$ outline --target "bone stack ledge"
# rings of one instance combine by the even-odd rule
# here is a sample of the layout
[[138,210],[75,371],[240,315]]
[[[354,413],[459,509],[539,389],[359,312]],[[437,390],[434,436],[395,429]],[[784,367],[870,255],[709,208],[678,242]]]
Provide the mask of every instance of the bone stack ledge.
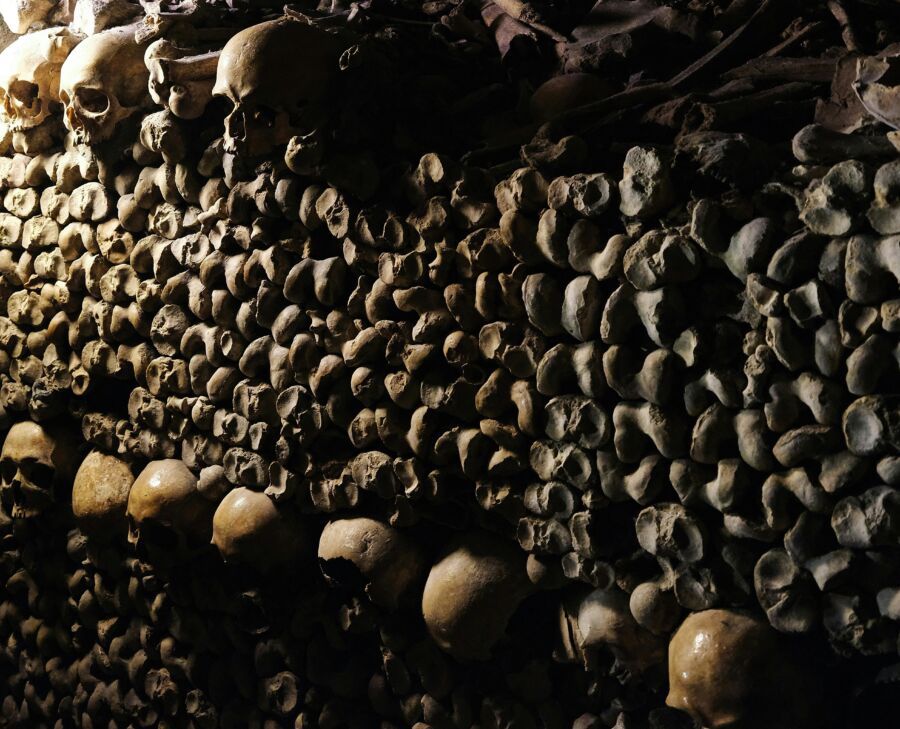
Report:
[[886,0],[382,0],[299,2],[232,0],[0,0],[0,579],[0,728],[39,729],[896,729],[900,708],[900,89],[900,5]]

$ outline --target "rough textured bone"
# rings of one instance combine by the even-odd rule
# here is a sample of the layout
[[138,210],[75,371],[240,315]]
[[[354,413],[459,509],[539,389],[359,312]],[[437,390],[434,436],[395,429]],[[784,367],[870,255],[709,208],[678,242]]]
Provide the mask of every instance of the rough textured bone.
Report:
[[126,511],[128,503],[128,498],[134,476],[128,464],[120,459],[95,450],[85,457],[75,476],[72,488],[72,511],[82,530],[98,539],[107,539],[124,536],[127,531]]

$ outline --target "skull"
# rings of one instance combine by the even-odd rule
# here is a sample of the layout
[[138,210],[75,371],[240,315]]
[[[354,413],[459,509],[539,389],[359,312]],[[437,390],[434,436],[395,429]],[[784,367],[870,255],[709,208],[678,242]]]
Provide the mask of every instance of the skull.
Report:
[[265,574],[277,567],[295,563],[302,544],[302,535],[296,523],[283,508],[279,509],[273,501],[263,493],[240,487],[230,491],[220,503],[214,514],[212,541],[226,561],[245,564]]
[[166,459],[150,462],[138,476],[131,487],[127,503],[128,541],[138,549],[140,556],[149,558],[153,561],[165,556],[178,555],[210,543],[212,528],[212,519],[215,504],[204,498],[197,486],[197,479],[181,460]]
[[798,656],[788,648],[788,638],[778,633],[764,620],[738,611],[715,609],[691,614],[676,631],[669,646],[669,677],[670,689],[666,702],[670,706],[687,712],[705,729],[751,729],[758,726],[776,729],[798,729],[821,725],[811,717],[817,704],[814,671],[803,670]]
[[71,17],[70,0],[0,0],[0,14],[12,33],[21,34],[27,33],[32,27],[44,27],[51,21],[57,23],[67,23]]
[[77,465],[77,456],[71,437],[58,437],[48,432],[44,427],[29,421],[14,424],[5,439],[0,457],[0,496],[5,510],[14,518],[35,518],[51,508],[59,499],[62,488],[70,483]]
[[22,36],[0,53],[0,106],[4,120],[14,132],[33,128],[41,124],[55,111],[54,107],[59,104],[59,84],[61,67],[69,54],[81,39],[65,28],[51,28]]
[[233,36],[225,46],[219,59],[213,94],[230,100],[234,107],[225,121],[224,147],[227,152],[255,156],[265,154],[275,147],[286,143],[295,134],[308,131],[319,121],[316,117],[338,66],[337,61],[342,47],[334,36],[316,27],[291,18],[284,17],[247,28]]
[[[420,584],[426,564],[418,546],[401,532],[386,524],[366,517],[337,519],[326,525],[320,537],[318,555],[321,569],[328,579],[340,583],[358,581],[360,576],[365,583],[365,591],[373,603],[391,609],[396,609],[403,599],[411,595],[412,588]],[[355,568],[352,575],[346,568],[351,565]]]
[[60,98],[64,105],[64,124],[75,136],[77,142],[91,144],[110,139],[120,123],[149,103],[148,83],[149,75],[143,60],[146,45],[135,41],[135,26],[125,26],[110,29],[87,38],[74,49],[63,64],[60,79]]
[[422,600],[423,616],[429,632],[439,647],[456,658],[481,660],[489,658],[493,648],[504,636],[508,622],[520,604],[535,589],[527,576],[524,553],[507,542],[487,533],[468,533],[457,538],[449,545],[431,569],[424,588]]
[[116,535],[124,536],[126,528],[126,512],[129,494],[134,478],[129,465],[120,459],[97,451],[92,451],[84,459],[75,476],[72,491],[72,510],[81,530],[85,533],[98,538],[106,538]]
[[665,656],[665,642],[639,625],[633,617],[629,607],[628,595],[617,588],[597,589],[585,594],[574,593],[567,598],[560,613],[560,625],[565,653],[570,659],[582,661],[586,667],[592,666],[599,648],[611,653],[619,665],[633,676],[641,674],[652,668],[663,664]]

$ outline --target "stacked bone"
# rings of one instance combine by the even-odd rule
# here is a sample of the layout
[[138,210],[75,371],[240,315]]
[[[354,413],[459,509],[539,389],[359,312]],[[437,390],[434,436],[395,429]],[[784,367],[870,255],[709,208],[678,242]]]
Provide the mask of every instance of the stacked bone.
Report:
[[[276,722],[365,725],[372,712],[397,725],[454,726],[520,724],[628,725],[629,691],[656,691],[668,639],[691,612],[678,634],[726,629],[738,636],[824,632],[840,653],[884,656],[897,651],[900,517],[896,383],[900,250],[896,152],[886,139],[805,129],[793,141],[798,168],[773,165],[743,134],[684,135],[675,148],[633,146],[616,169],[559,174],[567,151],[587,148],[576,136],[559,143],[561,152],[502,174],[460,163],[443,153],[424,154],[402,180],[381,180],[369,154],[334,150],[342,140],[315,127],[337,36],[290,18],[241,31],[221,53],[149,45],[146,26],[113,29],[81,40],[67,58],[46,61],[62,75],[50,113],[11,134],[12,151],[1,160],[4,299],[0,401],[8,418],[46,423],[48,431],[12,426],[0,462],[9,541],[35,537],[27,525],[53,514],[50,496],[65,496],[66,471],[54,459],[59,421],[74,416],[92,452],[71,504],[90,546],[108,528],[120,541],[90,550],[75,531],[69,540],[71,605],[59,617],[43,603],[55,594],[12,575],[4,622],[5,660],[20,664],[2,711],[11,722],[57,714],[66,692],[75,723],[122,722],[135,711],[141,725]],[[668,701],[710,727],[735,714],[796,727],[812,719],[773,715],[779,694],[719,698],[703,683],[673,688]],[[549,649],[506,641],[527,601],[536,610],[559,606],[562,647],[555,655],[585,695],[564,708],[562,680],[549,677]],[[314,598],[279,593],[296,623],[269,625],[265,589],[232,590],[312,562],[306,534],[317,534],[323,576],[307,576]],[[291,86],[297,99],[260,81],[260,70],[299,40],[317,71]],[[70,667],[37,667],[41,625],[86,626]],[[236,676],[252,661],[256,674],[243,683],[193,665],[231,653]],[[513,669],[508,679],[474,671],[467,681],[459,664],[500,655]],[[128,483],[110,491],[94,461],[116,456],[104,465]],[[233,105],[225,123],[205,106],[213,92]],[[215,636],[194,632],[202,615],[214,615]],[[161,83],[176,66],[194,86]],[[226,580],[229,594],[216,604],[212,576]],[[653,721],[677,727],[680,715],[657,710]],[[230,568],[210,567],[210,539]],[[733,616],[734,607],[765,615],[769,623]],[[53,489],[43,489],[36,464],[53,472]],[[670,661],[692,660],[676,638]],[[32,559],[12,550],[10,563]]]

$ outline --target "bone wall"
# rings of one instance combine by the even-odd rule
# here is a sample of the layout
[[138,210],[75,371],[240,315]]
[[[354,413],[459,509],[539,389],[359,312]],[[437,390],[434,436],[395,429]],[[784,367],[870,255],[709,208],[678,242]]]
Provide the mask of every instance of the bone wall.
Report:
[[[790,149],[719,128],[641,142],[596,155],[591,134],[543,127],[511,162],[461,155],[490,126],[438,114],[456,91],[425,79],[446,60],[432,43],[405,48],[377,14],[356,25],[344,15],[77,3],[70,16],[19,17],[24,33],[0,56],[0,680],[4,726],[37,727],[875,727],[858,707],[896,688],[900,615],[899,244],[896,149],[884,130],[840,134],[806,122]],[[424,47],[441,62],[411,69]],[[496,80],[459,72],[475,88]],[[533,109],[564,102],[534,94]]]

